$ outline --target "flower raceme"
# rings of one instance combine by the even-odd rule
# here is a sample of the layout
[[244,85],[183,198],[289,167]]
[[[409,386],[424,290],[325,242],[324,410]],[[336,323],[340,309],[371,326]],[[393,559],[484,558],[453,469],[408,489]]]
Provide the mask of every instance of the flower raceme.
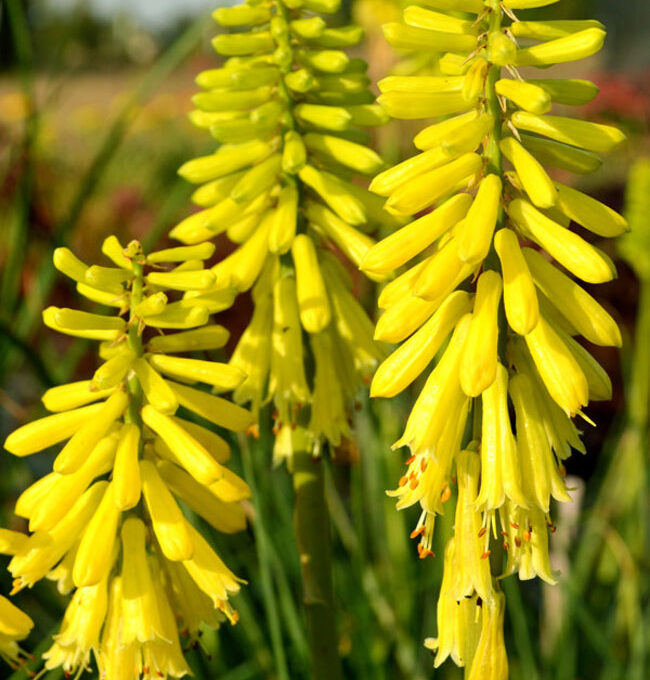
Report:
[[[345,53],[344,48],[358,44],[363,32],[354,26],[332,27],[319,15],[335,13],[340,0],[307,0],[300,2],[273,0],[265,3],[249,2],[215,11],[214,18],[223,28],[237,30],[218,35],[213,42],[216,51],[226,58],[223,67],[202,72],[196,80],[203,91],[194,96],[193,124],[209,130],[220,146],[214,153],[185,163],[179,170],[182,177],[199,185],[192,198],[202,209],[176,226],[170,235],[186,244],[198,244],[223,232],[240,247],[212,268],[217,281],[209,288],[216,294],[252,290],[255,312],[229,363],[249,376],[235,392],[236,401],[251,402],[254,412],[272,397],[276,408],[277,454],[289,453],[292,425],[307,426],[317,447],[324,438],[335,446],[349,433],[347,406],[383,354],[372,338],[372,323],[351,292],[351,279],[332,251],[338,251],[357,267],[374,242],[366,232],[380,224],[393,229],[403,221],[382,211],[382,199],[350,181],[353,174],[373,175],[384,167],[380,157],[363,143],[369,138],[361,127],[382,125],[388,118],[367,88],[366,63]],[[314,379],[304,367],[307,355],[314,359]]]
[[[114,236],[103,243],[103,251],[115,266],[88,266],[65,247],[54,251],[54,266],[73,280],[81,295],[118,311],[113,315],[50,307],[42,315],[47,326],[65,334],[100,341],[99,353],[103,361],[91,379],[55,387],[43,394],[43,404],[53,414],[23,426],[8,436],[4,447],[16,456],[25,456],[65,442],[53,461],[53,471],[29,487],[17,500],[15,513],[29,520],[30,537],[6,531],[14,540],[3,540],[3,551],[13,556],[8,567],[14,578],[14,593],[45,578],[56,580],[61,593],[74,592],[53,645],[44,656],[48,670],[60,666],[66,673],[83,672],[94,653],[102,679],[181,677],[190,672],[181,650],[177,620],[183,634],[195,639],[201,623],[217,627],[224,616],[234,623],[238,617],[227,599],[240,589],[240,582],[184,516],[179,500],[220,532],[233,533],[246,527],[241,501],[250,495],[246,484],[224,466],[230,455],[229,444],[207,425],[243,432],[253,424],[251,413],[221,397],[197,388],[202,383],[218,393],[231,391],[241,385],[245,375],[230,365],[182,355],[223,347],[229,336],[223,327],[208,324],[209,314],[231,304],[231,296],[208,292],[215,277],[203,264],[215,251],[211,244],[177,247],[145,255],[136,241],[123,248]],[[195,292],[190,304],[181,295]]]
[[[581,414],[588,401],[611,398],[611,384],[605,372],[574,337],[580,335],[596,345],[621,346],[621,335],[611,315],[576,282],[605,283],[616,275],[609,257],[583,237],[584,229],[600,237],[614,237],[627,230],[626,220],[600,202],[550,177],[547,167],[584,175],[600,167],[601,155],[614,150],[625,138],[617,128],[557,115],[553,106],[572,107],[590,102],[599,90],[587,80],[522,77],[518,67],[542,68],[587,57],[600,50],[606,32],[597,21],[525,21],[512,11],[551,4],[554,0],[429,0],[404,9],[403,22],[384,25],[386,40],[397,48],[436,56],[438,75],[389,77],[379,82],[379,102],[392,117],[404,119],[443,117],[414,136],[419,154],[377,175],[369,188],[385,199],[385,209],[399,218],[421,214],[365,252],[360,269],[373,276],[398,274],[382,290],[378,304],[384,311],[376,326],[375,339],[401,344],[379,367],[371,384],[371,396],[388,398],[404,390],[439,356],[415,403],[397,446],[409,446],[408,469],[394,492],[400,508],[419,503],[423,511],[414,532],[421,557],[431,554],[434,521],[452,494],[449,486],[454,478],[458,484],[454,537],[445,550],[444,579],[438,606],[439,639],[427,643],[437,650],[436,666],[450,655],[458,665],[467,665],[470,678],[504,678],[508,675],[502,635],[503,601],[495,578],[517,572],[522,580],[537,576],[554,583],[547,548],[550,500],[567,501],[562,462],[573,449],[584,451],[573,417]],[[498,557],[502,548],[508,552],[504,567]]]

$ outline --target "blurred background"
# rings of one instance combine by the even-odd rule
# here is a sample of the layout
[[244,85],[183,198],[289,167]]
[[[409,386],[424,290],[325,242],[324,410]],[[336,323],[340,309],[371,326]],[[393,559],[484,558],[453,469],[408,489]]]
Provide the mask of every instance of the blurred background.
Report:
[[[183,161],[213,149],[208,134],[193,129],[187,120],[196,73],[217,63],[208,43],[216,29],[209,16],[215,0],[2,0],[0,7],[0,436],[42,413],[39,398],[46,387],[88,375],[96,360],[87,342],[57,336],[41,326],[40,315],[45,305],[78,306],[72,287],[52,270],[51,253],[56,246],[69,245],[86,261],[99,261],[101,241],[109,234],[159,245],[169,229],[188,213],[191,189],[175,173]],[[554,567],[562,571],[561,583],[554,588],[507,578],[503,583],[508,599],[506,630],[513,680],[575,680],[582,678],[645,680],[649,678],[648,410],[650,383],[650,8],[647,0],[565,0],[541,11],[545,18],[597,18],[608,26],[606,49],[596,57],[570,66],[571,77],[587,77],[599,84],[601,95],[575,115],[622,126],[631,140],[589,178],[557,176],[627,214],[634,230],[618,244],[594,242],[616,260],[620,278],[593,291],[622,325],[625,342],[623,352],[590,347],[614,381],[614,400],[590,405],[588,414],[598,426],[583,425],[588,455],[576,454],[567,462],[575,504],[552,509],[558,528],[551,541]],[[418,511],[398,513],[383,491],[394,486],[402,471],[402,455],[390,452],[414,395],[369,404],[356,415],[356,440],[338,450],[328,473],[328,499],[333,519],[336,593],[340,611],[340,649],[347,677],[356,679],[461,678],[463,671],[448,664],[434,672],[432,659],[422,646],[423,638],[436,634],[435,612],[442,562],[437,558],[419,562],[408,536]],[[189,652],[196,677],[233,680],[307,678],[307,644],[299,603],[300,581],[292,528],[292,491],[285,469],[272,470],[268,434],[256,441],[235,443],[234,463],[254,489],[249,532],[221,539],[204,526],[227,563],[250,584],[234,601],[242,618],[238,626],[204,634],[200,650]],[[352,0],[335,20],[354,18],[368,30],[360,54],[369,61],[373,82],[393,68],[395,56],[380,36],[379,26],[399,15],[399,0]],[[4,453],[0,470],[0,520],[5,527],[26,529],[10,512],[17,496],[29,483],[51,469],[48,453],[18,460]],[[37,623],[26,647],[37,655],[49,646],[66,602],[51,585],[42,584],[16,598]],[[412,155],[412,126],[392,122],[375,141],[390,161]],[[250,303],[243,297],[218,320],[232,330],[234,341],[249,319]],[[450,532],[452,517],[443,517],[437,529],[437,555]],[[372,290],[359,280],[359,293],[372,308]],[[9,577],[3,568],[0,579],[3,594],[10,590]],[[221,256],[230,247],[223,241],[219,245]],[[10,678],[27,678],[26,669]]]

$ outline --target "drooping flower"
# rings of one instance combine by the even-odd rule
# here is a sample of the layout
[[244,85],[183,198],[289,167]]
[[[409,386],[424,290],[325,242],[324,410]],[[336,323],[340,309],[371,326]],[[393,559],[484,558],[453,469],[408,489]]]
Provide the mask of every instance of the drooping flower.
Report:
[[214,153],[185,163],[178,172],[187,180],[199,185],[192,198],[203,210],[184,219],[170,235],[186,244],[200,243],[223,232],[240,247],[212,268],[216,281],[210,291],[239,293],[251,289],[255,308],[251,322],[241,337],[230,363],[247,373],[246,381],[234,392],[236,401],[251,403],[254,412],[270,400],[274,401],[277,438],[276,458],[291,452],[291,429],[298,424],[309,429],[316,451],[324,440],[336,447],[349,433],[349,409],[362,383],[385,353],[372,338],[372,324],[351,290],[352,284],[340,260],[344,257],[357,267],[374,242],[367,232],[381,225],[394,228],[402,221],[383,212],[379,198],[351,181],[353,174],[372,175],[384,167],[381,158],[365,144],[369,136],[361,128],[384,124],[388,118],[369,91],[365,63],[343,51],[359,42],[363,32],[355,26],[330,27],[324,15],[338,11],[340,1],[291,3],[274,0],[262,5],[250,1],[213,13],[220,26],[237,31],[221,33],[212,41],[216,51],[227,58],[221,67],[202,72],[196,81],[203,90],[192,99],[197,109],[190,116],[194,124],[209,131],[221,145]]
[[[377,369],[370,395],[390,397],[402,391],[441,353],[415,403],[397,446],[409,446],[408,468],[394,492],[400,508],[419,502],[423,512],[411,537],[418,538],[420,557],[430,556],[435,519],[451,496],[450,484],[458,483],[455,535],[447,548],[439,610],[436,666],[450,654],[458,665],[467,665],[469,678],[506,678],[508,673],[502,633],[503,599],[496,578],[517,572],[522,580],[538,576],[551,583],[556,581],[548,558],[549,500],[570,500],[562,478],[562,462],[573,448],[584,451],[574,420],[592,400],[611,398],[611,384],[606,373],[574,336],[605,346],[621,346],[621,334],[612,316],[576,282],[604,283],[616,275],[610,259],[581,235],[585,229],[601,237],[615,237],[628,229],[625,219],[591,197],[551,178],[547,167],[585,174],[599,167],[602,155],[621,145],[625,135],[612,127],[554,114],[553,105],[578,106],[593,100],[599,89],[586,80],[522,77],[518,67],[540,67],[582,59],[600,50],[606,33],[596,21],[524,21],[512,11],[551,4],[550,0],[427,0],[426,7],[408,7],[401,22],[384,25],[385,38],[395,47],[431,57],[438,67],[435,75],[391,76],[379,82],[379,102],[395,119],[441,118],[414,136],[419,154],[377,175],[369,188],[385,199],[385,209],[400,218],[417,217],[366,251],[360,268],[370,275],[397,275],[381,292],[375,338],[401,344]],[[472,632],[465,609],[480,610],[481,633]],[[508,551],[502,567],[490,554]]]
[[[231,533],[244,529],[246,521],[241,501],[250,495],[246,484],[224,466],[230,455],[229,445],[210,426],[243,432],[254,423],[251,413],[218,395],[200,389],[201,383],[220,393],[234,390],[245,380],[242,371],[227,364],[182,355],[221,348],[229,338],[226,329],[208,323],[209,314],[231,304],[229,295],[207,293],[216,277],[202,264],[215,250],[209,243],[144,254],[136,241],[123,248],[113,236],[103,243],[103,251],[115,266],[88,266],[63,247],[54,252],[55,267],[77,282],[79,293],[119,312],[115,315],[49,307],[43,314],[46,325],[65,334],[99,340],[102,363],[90,379],[52,388],[43,395],[43,403],[52,414],[16,429],[6,440],[5,449],[21,457],[62,443],[51,472],[23,492],[16,504],[15,513],[29,520],[30,535],[18,542],[3,540],[2,551],[13,555],[9,565],[16,592],[46,577],[58,581],[61,592],[74,592],[51,648],[44,654],[46,669],[61,667],[66,674],[82,673],[95,657],[102,679],[181,677],[189,673],[180,644],[177,620],[182,623],[181,635],[197,636],[200,622],[215,626],[225,617],[236,623],[237,615],[229,601],[241,583],[182,513],[180,500],[220,532]],[[188,302],[183,293],[197,294]]]

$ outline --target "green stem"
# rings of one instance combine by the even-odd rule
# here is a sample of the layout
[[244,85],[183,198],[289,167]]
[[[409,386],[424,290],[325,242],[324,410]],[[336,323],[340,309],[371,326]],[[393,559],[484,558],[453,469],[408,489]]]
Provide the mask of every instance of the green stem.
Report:
[[[140,333],[139,320],[134,310],[142,300],[144,284],[143,277],[142,250],[138,245],[137,252],[132,260],[134,277],[131,285],[129,330],[127,340],[128,345],[137,357],[142,356],[143,352],[142,338]],[[128,408],[125,414],[125,422],[134,423],[141,426],[142,388],[136,374],[127,379],[127,388],[131,397]]]
[[293,440],[294,448],[292,461],[293,483],[295,493],[294,510],[294,526],[302,573],[302,586],[304,610],[307,622],[308,639],[312,657],[311,680],[338,680],[343,677],[339,658],[332,576],[330,526],[329,515],[325,498],[323,461],[313,457],[309,449],[307,432],[299,426],[294,433]]
[[247,438],[241,434],[238,438],[241,454],[245,477],[250,487],[252,497],[256,502],[255,520],[251,524],[254,535],[260,570],[260,582],[275,664],[277,676],[280,680],[289,680],[289,674],[283,642],[278,603],[273,586],[271,571],[271,555],[270,538],[263,520],[263,508],[259,506],[260,499],[257,488],[251,454]]

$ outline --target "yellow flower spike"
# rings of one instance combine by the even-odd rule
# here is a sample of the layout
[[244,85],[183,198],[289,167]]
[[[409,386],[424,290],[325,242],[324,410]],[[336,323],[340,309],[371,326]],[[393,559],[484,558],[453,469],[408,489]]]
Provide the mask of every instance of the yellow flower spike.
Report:
[[517,66],[543,66],[583,59],[593,55],[602,48],[606,34],[604,30],[597,28],[588,28],[579,32],[526,48],[517,50],[515,62]]
[[556,204],[557,192],[555,186],[539,161],[516,140],[512,137],[506,137],[500,141],[500,148],[504,155],[513,165],[522,184],[524,189],[530,198],[533,204],[540,208],[549,208]]
[[152,354],[147,357],[148,362],[159,372],[172,378],[184,381],[200,382],[211,385],[218,391],[230,391],[236,389],[245,380],[245,374],[237,368],[224,363],[193,359],[168,356],[164,354]]
[[146,531],[144,523],[138,517],[128,517],[124,522],[121,530],[122,552],[122,606],[123,616],[122,643],[128,646],[136,641],[142,643],[164,637],[156,595],[153,585],[151,573],[149,569],[145,545]]
[[109,472],[113,466],[117,444],[117,438],[115,434],[111,434],[100,441],[92,450],[80,468],[74,473],[66,475],[52,473],[52,485],[47,490],[29,510],[29,531],[34,532],[40,531],[46,532],[51,530],[66,514],[78,498],[83,494],[94,479]]
[[158,411],[167,415],[174,414],[178,408],[178,402],[174,394],[162,377],[152,366],[149,362],[140,357],[134,361],[133,368],[141,387],[148,402]]
[[4,445],[5,449],[16,456],[26,456],[41,451],[70,437],[86,423],[89,418],[97,414],[105,405],[102,403],[71,410],[36,420],[13,431],[6,439]]
[[268,248],[271,253],[282,254],[289,250],[293,241],[296,229],[296,225],[298,205],[298,193],[295,183],[290,183],[283,187],[278,198],[275,214],[272,225],[270,228],[268,240]]
[[512,79],[501,79],[495,83],[495,91],[500,95],[510,100],[518,106],[527,111],[539,114],[547,113],[551,108],[551,96],[544,88],[526,81],[520,81]]
[[190,537],[194,544],[195,548],[192,558],[183,562],[185,568],[198,587],[211,599],[215,607],[222,610],[228,616],[229,610],[225,608],[229,595],[237,593],[240,589],[240,581],[226,566],[201,535],[192,526],[187,524],[190,533]]
[[227,342],[230,336],[229,330],[219,325],[211,325],[203,328],[167,335],[160,335],[152,337],[147,343],[147,349],[153,352],[169,352],[174,353],[179,352],[206,351],[218,349],[224,346]]
[[408,445],[412,452],[420,452],[424,445],[431,450],[435,460],[435,445],[446,424],[459,416],[461,409],[459,405],[464,401],[458,378],[458,369],[462,352],[468,333],[471,315],[466,314],[458,322],[442,358],[430,375],[412,409],[402,437],[393,445],[393,449]]
[[493,592],[489,561],[483,557],[486,543],[481,534],[482,520],[480,513],[476,512],[474,501],[478,491],[480,471],[480,456],[473,451],[463,450],[456,457],[456,474],[458,481],[458,496],[455,517],[455,535],[456,559],[458,571],[456,588],[454,594],[457,600],[470,596],[474,590],[483,601],[487,600]]
[[193,388],[175,383],[169,383],[180,405],[184,407],[218,426],[237,432],[246,431],[254,422],[252,414],[248,411],[224,399]]
[[520,507],[525,508],[529,506],[522,490],[521,471],[515,440],[512,433],[507,401],[508,379],[508,370],[499,362],[496,379],[491,386],[482,393],[481,482],[480,489],[475,502],[478,509],[493,510],[501,506],[506,498]]
[[537,252],[526,247],[522,251],[536,284],[551,302],[555,308],[567,319],[578,332],[591,342],[598,345],[620,347],[622,343],[621,333],[616,323],[609,313],[592,297],[576,283],[556,268]]
[[431,361],[461,317],[471,311],[471,297],[463,291],[456,291],[447,298],[429,320],[400,347],[396,350],[380,365],[375,373],[370,389],[370,397],[391,397],[399,393],[415,380]]
[[458,250],[458,241],[452,237],[433,257],[429,259],[414,282],[412,290],[414,295],[428,301],[436,301],[441,302],[457,285],[471,275],[476,268],[475,264],[464,263],[459,257]]
[[174,498],[161,478],[154,464],[147,460],[140,460],[140,471],[142,482],[142,492],[151,520],[156,538],[165,557],[173,561],[184,561],[192,558],[195,548],[190,526],[184,517]]
[[230,503],[222,501],[208,488],[198,483],[189,475],[169,462],[161,462],[158,466],[159,473],[171,490],[199,515],[218,531],[229,534],[244,530],[246,526],[246,516],[242,505],[236,502]]
[[589,394],[587,380],[578,363],[561,339],[544,318],[540,317],[538,324],[529,334],[525,336],[526,343],[539,373],[551,397],[567,415],[572,416],[579,412],[581,408],[587,404]]
[[502,188],[502,181],[497,175],[489,174],[481,180],[475,199],[469,210],[457,237],[458,243],[458,256],[464,263],[477,263],[484,259],[488,253],[500,208],[500,200]]
[[110,570],[113,559],[113,551],[118,523],[121,513],[115,502],[114,495],[114,484],[109,484],[106,488],[100,503],[84,531],[81,541],[76,554],[72,575],[74,584],[78,588],[95,585],[104,579]]
[[614,277],[609,263],[597,250],[578,235],[562,227],[548,218],[528,202],[522,199],[514,199],[508,206],[508,213],[517,226],[524,231],[525,235],[531,238],[542,247],[561,264],[579,278],[590,283],[601,283],[609,281]]
[[494,592],[491,597],[481,603],[482,615],[481,631],[478,645],[468,675],[468,680],[508,680],[508,663],[503,634],[503,624],[505,608],[505,596],[500,592]]
[[498,321],[498,308],[503,287],[500,275],[496,272],[488,270],[482,273],[478,280],[473,314],[466,342],[463,351],[459,374],[461,387],[467,396],[474,397],[478,396],[493,383],[496,377],[497,369]]
[[494,243],[501,265],[503,280],[503,294],[505,311],[509,326],[518,334],[525,335],[535,327],[539,318],[539,306],[535,287],[526,261],[522,253],[516,233],[509,229],[501,229],[495,234]]
[[300,234],[295,237],[291,250],[296,274],[296,290],[301,322],[304,329],[310,333],[318,333],[329,324],[331,317],[331,311],[325,284],[319,267],[317,253],[312,239],[307,234]]
[[621,131],[614,127],[590,122],[557,116],[539,115],[523,111],[518,111],[513,114],[511,120],[516,129],[532,132],[555,141],[574,146],[590,151],[601,153],[611,152],[623,143],[625,136]]
[[411,181],[397,188],[388,199],[385,206],[390,213],[401,215],[411,215],[431,205],[438,199],[448,194],[461,185],[467,186],[472,178],[480,169],[482,164],[480,156],[474,153],[466,153],[453,161],[415,178]]
[[616,237],[628,231],[628,224],[626,219],[602,203],[585,194],[563,184],[556,183],[557,193],[556,208],[569,218],[595,234],[605,237]]
[[361,263],[361,269],[366,272],[382,275],[388,274],[421,252],[466,216],[468,210],[472,204],[472,200],[469,194],[461,193],[447,200],[439,207],[430,213],[412,222],[371,247],[365,255]]
[[151,405],[147,405],[142,408],[142,418],[145,424],[158,434],[169,447],[182,466],[199,482],[208,485],[219,479],[223,474],[223,469],[202,445],[198,442],[182,427],[170,417],[157,411]]
[[115,456],[113,475],[113,493],[115,504],[120,510],[124,511],[134,507],[138,504],[141,494],[141,488],[140,471],[138,462],[140,450],[140,428],[131,422],[122,426]]
[[131,368],[136,355],[131,352],[124,352],[114,356],[99,367],[95,372],[90,384],[92,390],[107,390],[116,386],[122,381]]
[[93,447],[105,436],[109,429],[127,408],[129,401],[129,397],[123,390],[117,390],[104,402],[93,418],[80,427],[56,457],[53,465],[54,471],[63,474],[75,472],[83,464],[84,458]]

